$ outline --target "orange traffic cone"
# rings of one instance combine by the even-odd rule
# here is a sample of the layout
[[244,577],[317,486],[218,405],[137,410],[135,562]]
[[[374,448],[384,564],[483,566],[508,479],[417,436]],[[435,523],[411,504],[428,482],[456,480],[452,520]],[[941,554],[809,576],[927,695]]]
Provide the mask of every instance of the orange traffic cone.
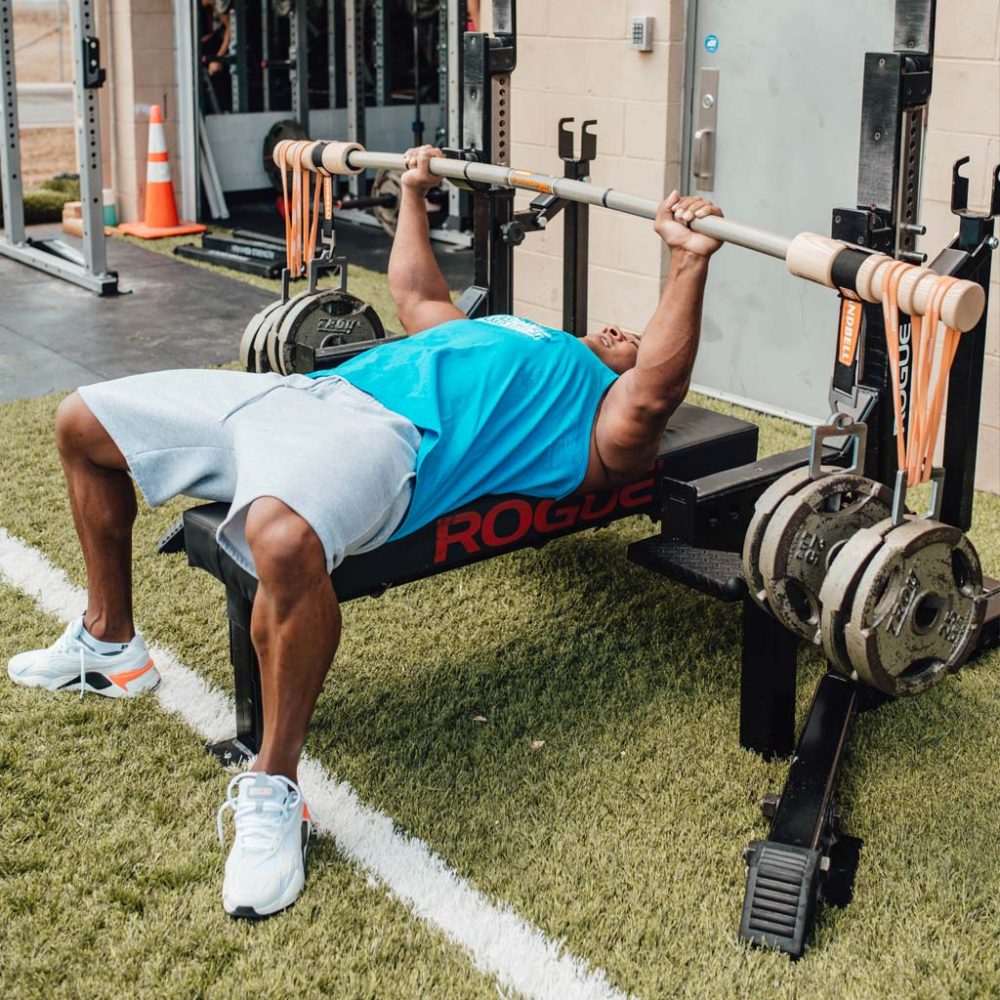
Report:
[[154,104],[150,108],[145,215],[144,222],[123,223],[119,228],[122,232],[145,239],[150,239],[199,233],[205,231],[207,227],[201,224],[179,220],[173,190],[161,108]]

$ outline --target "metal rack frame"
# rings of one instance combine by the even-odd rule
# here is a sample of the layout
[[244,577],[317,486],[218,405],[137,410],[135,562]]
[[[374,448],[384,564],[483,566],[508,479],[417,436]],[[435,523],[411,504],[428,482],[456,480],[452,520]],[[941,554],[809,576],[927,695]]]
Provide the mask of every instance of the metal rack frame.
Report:
[[[760,805],[772,824],[767,838],[752,842],[746,852],[748,876],[739,932],[741,939],[779,949],[797,958],[804,953],[820,902],[843,907],[851,900],[862,841],[844,834],[835,795],[855,716],[889,700],[878,692],[830,668],[820,681],[798,739],[794,731],[799,640],[747,597],[739,555],[757,497],[783,474],[808,462],[806,450],[781,454],[690,483],[663,481],[660,502],[662,534],[629,546],[631,560],[722,600],[742,602],[740,745],[770,758],[792,756],[782,792],[765,795]],[[915,250],[922,136],[931,86],[935,0],[896,0],[894,51],[866,54],[856,208],[833,209],[832,237],[917,264],[926,259]],[[857,342],[862,345],[846,365],[836,350],[830,393],[831,409],[869,427],[865,475],[891,486],[896,472],[895,428],[883,309],[865,303]],[[964,530],[970,527],[986,327],[986,311],[976,327],[963,335],[949,378],[944,447],[945,478],[939,520]],[[995,170],[992,203],[984,215],[967,211],[967,182],[959,172],[964,160],[954,166],[952,209],[959,218],[959,235],[929,265],[933,271],[977,282],[988,294],[996,215],[1000,215],[1000,166]],[[1000,594],[989,602],[978,652],[1000,643]],[[846,442],[831,438],[825,461],[836,465],[842,458]],[[900,326],[901,347],[909,335],[909,317]]]
[[118,274],[108,270],[104,229],[100,115],[98,91],[105,81],[105,72],[100,65],[100,46],[95,29],[93,0],[72,0],[72,33],[74,49],[74,83],[78,169],[80,178],[83,233],[83,254],[60,239],[35,239],[26,235],[25,230],[16,80],[12,0],[0,0],[0,128],[3,138],[0,148],[0,180],[2,184],[4,236],[0,240],[0,254],[86,288],[100,296],[118,293]]

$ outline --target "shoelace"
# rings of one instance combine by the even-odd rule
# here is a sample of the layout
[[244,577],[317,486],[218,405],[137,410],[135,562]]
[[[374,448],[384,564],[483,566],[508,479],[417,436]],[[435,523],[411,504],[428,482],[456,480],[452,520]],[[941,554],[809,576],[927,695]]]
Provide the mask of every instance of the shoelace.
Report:
[[283,801],[263,800],[239,802],[240,783],[257,780],[257,772],[245,772],[233,777],[227,788],[227,797],[217,812],[217,832],[220,845],[224,845],[223,818],[225,811],[232,810],[235,814],[234,822],[238,819],[242,840],[253,851],[268,851],[276,848],[281,835],[282,828],[302,800],[301,790],[292,780],[278,776],[268,776],[270,781],[283,783],[288,793]]
[[[83,621],[82,617],[70,623],[70,624],[54,645],[56,652],[71,653],[75,644],[79,653],[80,675],[80,687],[79,700],[83,700],[86,688],[86,663],[85,659],[87,650],[86,644],[81,640],[81,633],[83,626]],[[140,633],[136,631],[136,638]]]
[[80,631],[82,627],[82,618],[72,621],[62,635],[57,639],[52,648],[55,652],[70,654],[74,651],[74,645],[79,653],[80,675],[80,689],[79,700],[83,699],[85,688],[86,666],[85,661],[86,649],[80,638]]

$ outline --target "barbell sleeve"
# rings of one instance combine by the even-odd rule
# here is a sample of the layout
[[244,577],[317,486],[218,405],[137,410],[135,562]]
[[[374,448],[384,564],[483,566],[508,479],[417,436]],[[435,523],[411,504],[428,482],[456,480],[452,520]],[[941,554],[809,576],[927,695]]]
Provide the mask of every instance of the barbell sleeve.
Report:
[[[844,288],[875,304],[882,301],[883,267],[895,259],[808,232],[791,238],[715,216],[693,219],[689,227],[697,233],[783,260],[792,274],[832,288]],[[577,203],[595,206],[655,221],[661,202],[575,180],[496,165],[436,156],[428,162],[431,175],[458,181],[552,195]],[[354,174],[366,169],[407,170],[403,154],[368,151],[355,142],[317,141],[301,158],[304,168],[339,174]],[[951,287],[942,302],[941,318],[945,325],[964,332],[973,328],[981,319],[985,305],[985,293],[980,285],[961,279]],[[931,273],[927,269],[909,265],[920,277],[905,275],[905,300],[910,314],[925,315],[935,283],[924,280]],[[280,169],[284,161],[283,142],[276,145],[273,158]]]

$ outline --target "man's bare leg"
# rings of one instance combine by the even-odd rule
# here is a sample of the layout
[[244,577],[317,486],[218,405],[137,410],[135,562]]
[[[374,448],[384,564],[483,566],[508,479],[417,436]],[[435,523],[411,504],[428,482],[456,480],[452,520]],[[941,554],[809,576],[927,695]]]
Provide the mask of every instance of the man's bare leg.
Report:
[[313,710],[341,638],[341,612],[330,579],[321,542],[309,524],[284,503],[270,496],[252,502],[247,516],[246,537],[252,551],[259,581],[251,621],[251,636],[259,660],[262,687],[264,736],[254,769],[297,781],[297,766]]
[[56,417],[56,441],[65,475],[73,517],[87,569],[88,605],[83,625],[94,638],[110,642],[129,642],[135,634],[132,606],[132,529],[137,510],[135,491],[123,455],[80,396],[75,392],[60,403]]

